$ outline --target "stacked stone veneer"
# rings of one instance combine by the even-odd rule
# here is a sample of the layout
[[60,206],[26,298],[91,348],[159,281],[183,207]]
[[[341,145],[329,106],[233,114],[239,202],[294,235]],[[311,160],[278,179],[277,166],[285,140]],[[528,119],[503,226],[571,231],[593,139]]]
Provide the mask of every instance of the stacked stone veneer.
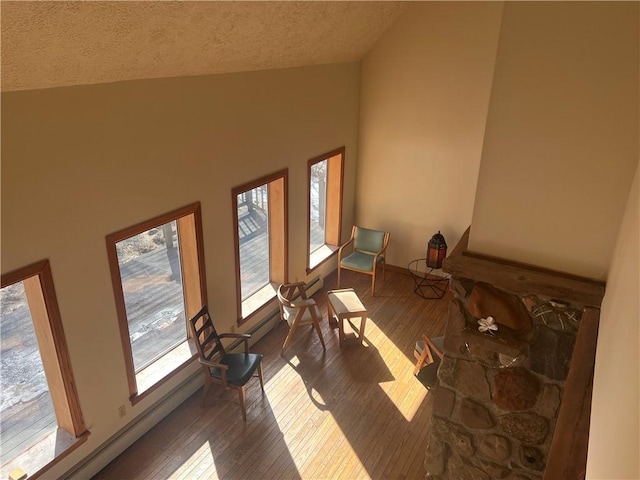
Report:
[[[431,430],[426,451],[425,465],[427,478],[461,480],[469,479],[486,480],[500,479],[529,480],[542,478],[568,373],[583,306],[567,303],[532,293],[514,294],[474,280],[454,277],[450,282],[454,297],[450,305],[444,345],[445,355],[438,372],[438,382],[432,390],[434,401]],[[477,320],[492,315],[500,327],[494,336],[479,332]]]

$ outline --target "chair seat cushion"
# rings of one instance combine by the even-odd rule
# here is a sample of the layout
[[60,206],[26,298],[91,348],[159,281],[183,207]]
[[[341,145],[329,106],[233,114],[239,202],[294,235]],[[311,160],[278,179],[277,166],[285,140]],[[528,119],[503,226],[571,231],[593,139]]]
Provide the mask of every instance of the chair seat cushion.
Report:
[[428,388],[431,388],[436,385],[438,379],[437,377],[438,369],[441,363],[439,358],[435,358],[433,363],[424,367],[416,374],[416,378]]
[[[358,251],[355,251],[349,255],[341,260],[341,265],[344,267],[360,271],[371,272],[373,268],[374,255],[369,254]],[[382,255],[378,257],[379,264],[383,259]]]
[[[260,364],[263,357],[261,354],[249,353],[250,354],[240,353],[229,353],[224,356],[220,363],[230,366],[227,372],[227,381],[232,384],[241,386],[246,384]],[[223,378],[219,369],[212,369],[211,374],[214,378],[220,379]]]
[[[298,324],[301,325],[311,324],[313,320],[310,309],[313,308],[315,312],[318,319],[321,319],[322,317],[321,311],[317,305],[312,306],[304,307],[304,311],[302,316]],[[290,328],[297,314],[298,310],[297,308],[293,308],[283,305],[283,318],[288,324]]]

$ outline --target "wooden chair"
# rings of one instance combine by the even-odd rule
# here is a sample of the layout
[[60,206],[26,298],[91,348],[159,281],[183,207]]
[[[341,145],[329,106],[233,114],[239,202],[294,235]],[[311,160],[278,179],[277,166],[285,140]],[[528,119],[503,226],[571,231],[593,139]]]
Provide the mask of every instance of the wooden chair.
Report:
[[368,229],[356,226],[353,226],[351,236],[349,240],[339,248],[338,255],[338,288],[341,288],[341,270],[344,269],[366,274],[372,276],[371,291],[372,297],[375,293],[376,273],[378,265],[382,265],[384,279],[386,263],[385,256],[390,234],[383,231]]
[[430,387],[434,385],[437,378],[437,371],[443,357],[443,349],[444,337],[429,338],[423,333],[421,339],[417,341],[415,346],[414,355],[417,360],[414,369],[413,374],[417,376],[424,384]]
[[[261,354],[249,353],[249,346],[248,342],[251,335],[247,334],[226,333],[222,334],[217,334],[206,305],[194,317],[190,319],[189,324],[199,355],[199,361],[202,367],[205,378],[202,400],[202,407],[205,406],[206,397],[213,383],[221,384],[226,389],[232,388],[238,391],[240,407],[243,419],[246,423],[246,404],[245,385],[253,377],[257,376],[260,381],[262,391],[264,392],[264,381],[261,361],[263,357]],[[227,338],[236,338],[244,341],[244,353],[227,353],[221,340]]]
[[325,344],[319,323],[322,316],[321,312],[314,299],[307,298],[304,286],[304,282],[297,282],[295,283],[283,284],[279,286],[277,293],[281,317],[289,326],[289,331],[282,347],[281,353],[283,353],[290,343],[295,332],[299,326],[312,325],[315,329],[319,337],[321,343],[324,350],[326,350]]

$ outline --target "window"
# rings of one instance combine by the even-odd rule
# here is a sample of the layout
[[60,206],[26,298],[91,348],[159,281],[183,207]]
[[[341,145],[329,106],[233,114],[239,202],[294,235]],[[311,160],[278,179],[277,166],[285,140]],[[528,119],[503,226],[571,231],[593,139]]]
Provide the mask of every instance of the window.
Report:
[[338,249],[340,242],[340,232],[342,220],[342,202],[344,159],[345,148],[343,147],[308,161],[308,230],[307,274],[327,259]]
[[287,227],[286,221],[287,189],[287,169],[231,190],[234,220],[236,265],[238,324],[242,323],[275,297],[277,285],[285,281],[287,265],[286,249]]
[[200,204],[196,203],[107,236],[107,246],[117,311],[132,403],[139,401],[142,397],[190,362],[196,355],[195,347],[190,340],[187,324],[188,319],[197,313],[206,302],[206,297]]
[[2,386],[0,397],[1,478],[8,478],[8,472],[19,466],[31,477],[43,472],[60,458],[84,441],[88,436],[81,413],[53,283],[49,262],[45,260],[1,277],[1,313],[0,317],[1,361],[0,379]]

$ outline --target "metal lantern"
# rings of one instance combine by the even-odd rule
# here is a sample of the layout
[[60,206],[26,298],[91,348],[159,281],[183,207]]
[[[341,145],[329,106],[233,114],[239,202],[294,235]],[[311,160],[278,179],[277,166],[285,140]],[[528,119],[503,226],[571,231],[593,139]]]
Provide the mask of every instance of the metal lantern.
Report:
[[431,239],[428,243],[427,250],[427,257],[426,262],[428,267],[436,269],[441,269],[444,258],[445,260],[447,249],[447,245],[445,241],[444,236],[438,230],[438,233],[433,235]]

